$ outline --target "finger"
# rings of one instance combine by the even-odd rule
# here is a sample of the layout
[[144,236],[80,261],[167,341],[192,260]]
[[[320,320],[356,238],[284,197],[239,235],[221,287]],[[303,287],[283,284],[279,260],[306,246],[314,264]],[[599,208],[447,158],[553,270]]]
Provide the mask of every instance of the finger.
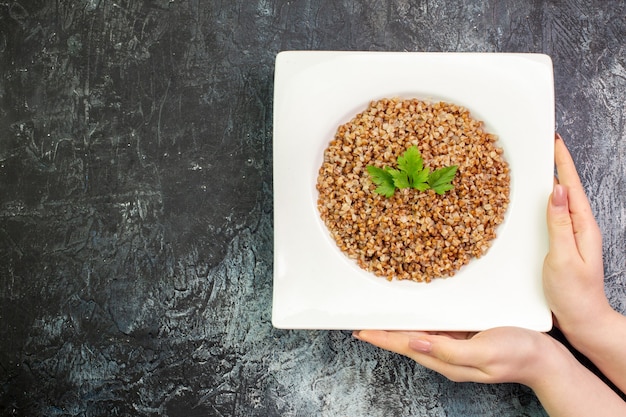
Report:
[[433,336],[428,336],[409,340],[409,346],[413,349],[432,355],[444,362],[452,365],[477,367],[482,365],[488,348],[488,346],[483,346],[479,339],[452,339],[447,337]]
[[477,332],[459,331],[396,331],[407,335],[413,338],[428,335],[440,335],[448,337],[454,339],[468,339],[474,336]]
[[[549,252],[551,257],[564,256],[572,256],[569,254],[574,254],[578,253],[578,247],[574,235],[572,219],[570,214],[568,198],[568,188],[561,184],[554,184],[553,191],[550,197],[547,212],[547,223],[549,238]],[[568,262],[567,258],[555,259],[555,261],[562,262]]]
[[409,340],[416,340],[427,336],[440,335],[447,338],[464,340],[472,337],[476,332],[437,332],[415,331],[389,331],[369,330],[353,331],[353,336],[358,339],[370,343],[387,350],[406,355],[412,351],[408,344]]
[[584,191],[573,160],[561,136],[557,134],[555,138],[555,166],[556,164],[558,182],[570,187],[578,190],[584,194]]
[[419,337],[430,334],[430,332],[422,331],[411,331],[399,330],[396,330],[392,331],[388,331],[386,332],[399,333],[406,335],[410,337]]
[[383,349],[407,356],[411,353],[411,351],[408,345],[408,341],[411,336],[403,332],[394,332],[375,330],[362,330],[353,332],[353,336],[358,339],[369,343]]
[[601,242],[601,237],[600,232],[578,174],[572,158],[563,140],[558,136],[555,142],[555,162],[557,169],[559,183],[567,188],[568,200],[568,208],[570,213],[574,237],[579,251],[583,259],[591,257],[596,257],[598,248]]
[[409,339],[409,347],[417,353],[411,355],[416,361],[429,368],[441,373],[450,379],[459,382],[464,381],[485,382],[489,382],[489,376],[481,369],[484,362],[486,349],[479,341],[470,339],[453,339],[445,337],[433,336]]

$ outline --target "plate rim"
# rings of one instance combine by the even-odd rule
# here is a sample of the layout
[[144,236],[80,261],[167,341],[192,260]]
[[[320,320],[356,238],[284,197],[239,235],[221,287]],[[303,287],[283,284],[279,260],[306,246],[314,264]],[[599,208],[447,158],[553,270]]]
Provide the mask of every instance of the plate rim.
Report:
[[[280,256],[280,238],[276,232],[282,227],[280,214],[284,214],[279,207],[282,189],[275,183],[278,176],[286,174],[281,169],[280,153],[281,128],[284,123],[276,113],[280,108],[283,83],[285,76],[293,76],[293,73],[285,73],[285,59],[294,59],[307,61],[296,72],[310,69],[310,64],[319,65],[334,59],[344,57],[356,57],[368,59],[390,59],[403,60],[414,57],[444,58],[455,60],[468,58],[477,59],[494,59],[527,58],[542,66],[550,88],[546,90],[547,107],[551,108],[550,118],[554,127],[554,83],[552,61],[548,55],[532,53],[493,53],[471,52],[403,52],[381,51],[372,52],[366,51],[281,51],[276,57],[274,93],[274,181],[274,263],[273,280],[272,323],[276,328],[297,329],[334,329],[357,328],[348,324],[365,324],[354,318],[340,318],[341,314],[345,316],[350,314],[334,304],[337,311],[318,311],[309,314],[318,314],[319,321],[304,317],[287,319],[282,308],[287,301],[280,291],[287,285],[280,277],[283,260]],[[539,307],[544,319],[521,327],[531,328],[546,332],[552,325],[551,315],[544,300]],[[480,330],[488,327],[478,325],[472,326],[451,323],[445,328],[437,327],[438,330]],[[381,328],[382,320],[369,326],[357,326],[361,328]],[[401,282],[395,282],[397,289],[405,285]],[[462,103],[467,108],[474,114],[472,107]],[[409,283],[411,285],[434,285],[430,284]],[[385,279],[375,277],[374,282]],[[457,276],[442,280],[455,280]],[[489,121],[481,119],[489,126]],[[393,326],[386,326],[383,328],[393,328]],[[428,328],[418,327],[424,331]],[[344,256],[344,261],[350,261]],[[318,221],[322,221],[317,214]],[[334,303],[341,303],[339,299]]]

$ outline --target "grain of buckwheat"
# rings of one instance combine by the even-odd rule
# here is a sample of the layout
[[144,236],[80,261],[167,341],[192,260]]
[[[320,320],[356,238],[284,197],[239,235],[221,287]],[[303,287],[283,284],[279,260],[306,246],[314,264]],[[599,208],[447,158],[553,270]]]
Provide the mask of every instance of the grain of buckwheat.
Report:
[[[502,223],[509,201],[510,183],[509,169],[495,135],[486,132],[481,121],[475,120],[465,108],[445,102],[430,103],[416,99],[404,100],[396,98],[372,101],[368,107],[347,123],[340,126],[325,152],[317,183],[319,212],[339,248],[363,268],[389,280],[395,279],[431,282],[434,278],[452,276],[473,258],[478,258],[485,254],[496,235],[496,227]],[[365,169],[368,165],[396,167],[397,156],[414,144],[421,152],[426,166],[433,170],[446,166],[458,165],[458,171],[453,181],[454,189],[440,196],[432,190],[422,192],[412,189],[397,190],[392,197],[387,198],[373,192],[375,187]]]

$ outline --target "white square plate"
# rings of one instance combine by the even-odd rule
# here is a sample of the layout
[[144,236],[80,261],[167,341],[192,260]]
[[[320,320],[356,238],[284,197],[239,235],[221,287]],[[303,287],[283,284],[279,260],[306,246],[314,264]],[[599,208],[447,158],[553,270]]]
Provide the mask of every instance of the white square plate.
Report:
[[[553,64],[547,55],[535,54],[289,51],[277,54],[275,70],[273,160],[274,188],[274,279],[272,323],[278,328],[321,329],[375,329],[478,330],[507,325],[546,331],[552,327],[551,314],[544,297],[541,280],[543,258],[548,250],[545,211],[553,180],[554,112]],[[416,98],[431,101],[441,100],[466,107],[475,119],[484,121],[486,130],[497,135],[511,170],[511,199],[503,224],[497,230],[498,236],[485,256],[473,260],[453,277],[425,283],[406,281],[389,281],[362,270],[336,247],[318,213],[316,182],[324,151],[339,126],[367,107],[371,100],[393,97]]]

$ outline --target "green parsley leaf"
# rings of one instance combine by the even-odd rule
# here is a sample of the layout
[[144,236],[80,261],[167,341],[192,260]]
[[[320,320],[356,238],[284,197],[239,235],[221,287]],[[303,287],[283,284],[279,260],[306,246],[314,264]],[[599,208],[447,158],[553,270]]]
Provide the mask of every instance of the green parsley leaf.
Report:
[[431,188],[429,184],[426,182],[421,182],[413,185],[413,188],[417,189],[419,191],[425,191]]
[[410,181],[408,173],[406,171],[387,168],[387,172],[391,174],[393,178],[393,183],[397,189],[401,189],[410,187]]
[[404,172],[408,179],[408,183],[403,183],[403,185],[396,183],[396,187],[400,189],[412,187],[422,191],[429,188],[427,181],[429,173],[429,169],[424,167],[423,160],[420,152],[416,146],[411,146],[397,159],[400,170]]
[[393,176],[389,172],[390,168],[382,169],[371,165],[366,168],[371,177],[373,183],[379,186],[375,190],[376,193],[383,195],[386,197],[390,197],[395,193],[395,188]]
[[458,167],[457,165],[441,168],[432,172],[428,177],[427,181],[430,187],[438,194],[442,195],[447,191],[453,188],[453,186],[451,183],[457,171]]
[[451,182],[457,170],[457,166],[447,167],[431,172],[428,167],[424,167],[424,163],[419,149],[415,146],[411,146],[401,155],[397,159],[398,169],[387,167],[383,169],[373,166],[368,166],[367,170],[370,175],[373,182],[378,186],[375,190],[376,193],[389,197],[394,194],[395,189],[413,188],[422,191],[432,188],[440,195],[453,188]]
[[420,191],[424,191],[430,188],[428,182],[428,178],[430,174],[430,171],[428,167],[423,167],[418,173],[413,175],[412,187]]
[[407,173],[410,177],[412,182],[414,175],[420,173],[423,169],[423,160],[420,152],[416,146],[410,146],[402,155],[397,158],[398,166],[401,170]]

